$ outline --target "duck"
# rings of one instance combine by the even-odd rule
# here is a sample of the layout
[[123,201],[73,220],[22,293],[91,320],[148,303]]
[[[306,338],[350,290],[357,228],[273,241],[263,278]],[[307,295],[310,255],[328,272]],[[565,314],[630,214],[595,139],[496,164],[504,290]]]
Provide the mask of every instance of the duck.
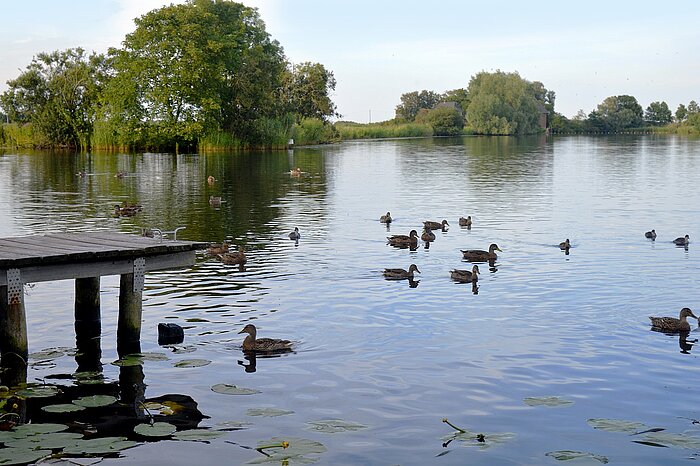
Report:
[[425,227],[429,227],[432,230],[437,230],[439,229],[444,231],[446,226],[450,226],[446,219],[441,221],[443,222],[428,221],[424,221],[423,223]]
[[392,222],[392,218],[390,213],[389,211],[384,215],[380,216],[379,222],[384,223],[388,224]]
[[685,237],[681,237],[677,238],[673,241],[674,243],[675,244],[681,246],[687,246],[689,243],[689,237],[686,233]]
[[237,251],[233,252],[229,252],[218,254],[219,259],[225,264],[232,265],[241,265],[247,263],[247,258],[245,254],[245,248],[241,245]]
[[222,202],[222,198],[217,196],[210,195],[209,200],[209,204],[212,206],[220,206]]
[[436,237],[429,227],[425,227],[421,236],[421,240],[428,242],[435,241]]
[[563,242],[559,243],[559,246],[561,250],[566,250],[570,249],[570,241],[568,238]]
[[464,259],[472,261],[482,261],[495,260],[497,257],[496,251],[502,252],[502,250],[494,243],[489,246],[489,251],[479,250],[461,250]]
[[413,246],[417,245],[418,239],[418,234],[416,230],[411,230],[408,236],[406,235],[392,235],[391,237],[387,237],[388,243],[394,246]]
[[290,350],[292,345],[292,341],[281,339],[276,339],[266,338],[256,339],[257,330],[254,324],[248,324],[238,333],[241,334],[247,333],[249,335],[245,337],[242,346],[243,351],[251,351],[266,352],[286,350]]
[[657,235],[654,229],[653,229],[650,231],[645,232],[645,238],[649,238],[653,240],[656,239]]
[[467,270],[463,270],[455,269],[450,272],[451,278],[456,281],[463,283],[477,282],[478,278],[479,270],[478,265],[474,264],[471,271]]
[[76,176],[78,176],[82,178],[83,178],[88,175],[87,174],[86,171],[82,170],[77,173],[76,172]]
[[292,176],[299,176],[302,174],[302,170],[300,168],[296,167],[296,168],[291,169],[289,173]]
[[295,226],[294,231],[290,232],[288,236],[290,240],[299,240],[301,237],[298,227],[296,227]]
[[134,204],[132,205],[124,202],[121,205],[116,203],[114,207],[116,211],[114,212],[115,216],[135,216],[138,212],[142,211],[142,206]]
[[408,270],[403,269],[399,268],[390,268],[384,269],[383,274],[385,278],[390,279],[395,279],[399,280],[406,279],[412,280],[414,276],[414,272],[420,272],[415,264],[411,264]]
[[229,244],[227,243],[211,243],[207,249],[207,253],[211,255],[218,255],[228,253],[229,249]]
[[211,175],[207,177],[207,182],[209,185],[213,185],[216,181],[215,177]]
[[124,178],[127,174],[125,171],[118,171],[114,176],[115,178],[119,178],[120,179]]
[[661,330],[673,332],[690,332],[690,326],[687,320],[688,317],[699,318],[694,315],[691,309],[685,307],[682,308],[678,319],[671,317],[655,317],[649,316],[652,327]]
[[472,227],[472,221],[471,216],[466,217],[468,218],[460,217],[458,222],[460,226]]

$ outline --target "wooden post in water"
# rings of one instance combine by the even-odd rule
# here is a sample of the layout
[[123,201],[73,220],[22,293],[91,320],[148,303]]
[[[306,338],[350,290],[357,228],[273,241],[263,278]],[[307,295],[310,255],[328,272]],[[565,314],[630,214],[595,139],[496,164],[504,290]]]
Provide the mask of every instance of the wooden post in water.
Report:
[[[23,288],[20,282],[18,291],[12,286],[0,286],[0,349],[1,359],[0,364],[5,367],[22,366],[26,366],[28,357],[28,345],[26,321],[23,293]],[[9,296],[8,289],[12,295],[13,296]]]
[[134,279],[136,274],[130,273],[120,275],[119,312],[117,334],[117,350],[120,357],[128,354],[140,352],[140,338],[142,314],[142,290],[136,285]]
[[79,278],[75,280],[75,326],[77,352],[76,357],[79,371],[99,371],[101,367],[101,341],[100,281],[99,277]]

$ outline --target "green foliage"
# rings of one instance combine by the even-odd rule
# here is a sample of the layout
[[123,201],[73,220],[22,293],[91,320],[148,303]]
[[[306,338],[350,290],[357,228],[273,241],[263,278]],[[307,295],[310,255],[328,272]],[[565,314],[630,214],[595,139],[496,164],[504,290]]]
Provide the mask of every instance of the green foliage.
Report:
[[406,122],[413,122],[421,109],[431,109],[440,102],[442,101],[442,96],[439,94],[432,91],[423,90],[403,94],[401,97],[401,104],[398,105],[395,110],[397,119]]
[[463,88],[451,90],[445,92],[442,96],[441,101],[444,102],[456,102],[460,107],[463,111],[467,109],[471,101],[469,94],[467,90]]
[[589,114],[589,124],[591,129],[595,131],[614,132],[632,128],[637,128],[643,125],[643,111],[641,107],[633,96],[625,95],[607,97],[594,111]]
[[471,99],[467,112],[467,119],[470,126],[479,134],[503,135],[520,134],[532,134],[542,131],[539,125],[539,118],[544,108],[546,89],[539,83],[532,83],[520,77],[519,73],[507,73],[498,71],[493,73],[481,72],[471,78],[468,88],[468,92]]
[[10,120],[17,123],[32,123],[36,145],[47,146],[88,147],[95,119],[95,111],[98,97],[107,78],[107,64],[103,56],[95,54],[87,56],[81,48],[37,54],[25,70],[16,79],[8,81],[9,89],[0,96],[0,102]]
[[679,105],[675,113],[675,118],[677,122],[681,122],[685,120],[688,114],[686,106],[683,104],[679,104]]
[[644,115],[644,119],[647,124],[654,126],[658,126],[665,125],[671,122],[673,118],[673,115],[666,102],[660,102],[652,102],[646,109]]
[[335,126],[323,120],[314,118],[306,118],[292,127],[292,135],[295,145],[306,145],[326,143],[339,139],[340,136]]
[[413,123],[400,123],[393,120],[387,122],[364,124],[349,122],[337,122],[335,125],[338,131],[341,140],[372,139],[390,138],[411,137],[429,137],[433,135],[432,128],[430,125]]
[[460,134],[464,125],[464,120],[460,111],[456,108],[448,106],[438,106],[432,110],[421,109],[416,118],[416,123],[423,123],[431,126],[435,136],[455,136]]
[[700,113],[700,107],[696,101],[692,100],[688,103],[687,110],[689,117],[690,115]]
[[312,118],[326,120],[331,117],[338,116],[335,105],[330,98],[330,93],[335,90],[336,82],[333,73],[327,70],[322,64],[307,62],[294,66],[284,74],[284,99],[288,107],[287,111],[294,113],[298,122],[305,118]]
[[568,119],[563,115],[555,112],[549,115],[550,128],[553,133],[565,134],[568,133],[582,133],[586,131],[586,123],[585,119],[577,118]]
[[29,123],[22,124],[16,123],[9,123],[0,126],[0,146],[20,148],[30,148],[34,146],[35,139],[32,125]]

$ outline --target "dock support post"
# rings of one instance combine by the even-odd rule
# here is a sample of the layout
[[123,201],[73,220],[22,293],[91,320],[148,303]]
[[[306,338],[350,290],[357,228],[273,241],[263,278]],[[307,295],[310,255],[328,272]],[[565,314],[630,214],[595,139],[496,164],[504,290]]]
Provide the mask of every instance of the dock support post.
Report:
[[75,280],[75,322],[76,344],[77,349],[76,360],[78,364],[78,371],[101,371],[101,321],[100,298],[100,277],[79,278]]
[[128,354],[141,352],[140,339],[142,312],[142,285],[140,288],[137,278],[138,273],[122,274],[120,278],[119,309],[117,335],[117,350],[120,357]]
[[8,269],[7,274],[7,286],[0,286],[0,352],[1,356],[0,365],[8,367],[26,366],[28,357],[28,345],[23,286],[18,269]]

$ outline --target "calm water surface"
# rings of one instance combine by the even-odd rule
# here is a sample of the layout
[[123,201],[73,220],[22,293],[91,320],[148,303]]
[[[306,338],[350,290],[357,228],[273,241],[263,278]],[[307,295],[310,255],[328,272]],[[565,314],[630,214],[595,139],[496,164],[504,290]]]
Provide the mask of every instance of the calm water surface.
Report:
[[[215,155],[7,153],[0,155],[0,237],[95,229],[139,233],[142,227],[185,228],[179,239],[245,244],[249,261],[243,271],[200,253],[194,268],[147,274],[144,296],[142,351],[168,356],[143,362],[146,399],[175,393],[192,398],[205,417],[197,427],[219,429],[224,422],[244,422],[243,426],[207,443],[169,440],[142,443],[101,464],[239,464],[265,458],[253,448],[274,437],[307,439],[322,443],[327,451],[306,456],[323,464],[433,464],[534,465],[559,463],[549,452],[568,450],[603,456],[620,465],[692,463],[700,453],[699,348],[676,336],[650,331],[647,315],[676,315],[685,306],[700,312],[699,257],[693,240],[700,237],[700,141],[673,137],[482,138],[356,142],[276,153]],[[26,289],[30,351],[73,347],[73,281],[39,283]],[[102,359],[105,383],[120,383],[120,367],[115,366],[118,277],[102,278]],[[252,362],[243,358],[239,329],[254,322],[260,336],[295,339],[295,352]],[[503,249],[493,267],[483,263],[477,289],[450,281],[449,270],[472,267],[461,259],[460,249],[485,249],[494,241]],[[387,246],[386,235],[407,233],[427,220],[447,219],[451,227],[428,246],[413,251]],[[71,386],[74,380],[51,378],[76,372],[76,362],[68,350],[65,356],[31,365],[27,381]],[[640,429],[662,428],[667,440],[592,428],[590,418],[616,419],[644,423]],[[172,349],[157,346],[157,323],[172,322],[185,326],[185,343]],[[381,272],[385,267],[407,268],[413,262],[421,270],[415,289],[406,281],[384,281]],[[310,422],[329,419],[362,424],[364,429],[333,433],[315,430]],[[127,200],[145,206],[137,217],[113,218],[113,204]],[[214,393],[210,387],[221,383],[259,390],[259,394],[239,396]],[[450,438],[453,431],[442,418],[468,431],[485,434],[485,442]],[[570,403],[556,407],[527,405],[526,398],[556,397]],[[255,407],[292,411],[276,417],[250,415]],[[212,361],[203,367],[174,367],[185,358]],[[458,226],[458,217],[470,214],[475,222],[471,231]],[[687,249],[674,246],[672,240],[689,233],[692,242]],[[303,235],[297,245],[285,236],[297,225]],[[389,230],[377,220],[388,210],[394,218]],[[209,195],[222,196],[224,203],[217,209],[208,205]],[[568,256],[556,246],[568,237],[573,245]],[[654,243],[642,234],[654,227],[659,235]],[[294,166],[304,170],[300,178],[285,173]],[[601,464],[594,458],[583,458],[574,464]],[[120,169],[129,173],[123,180],[112,176]],[[210,187],[205,180],[210,174],[218,180]]]

